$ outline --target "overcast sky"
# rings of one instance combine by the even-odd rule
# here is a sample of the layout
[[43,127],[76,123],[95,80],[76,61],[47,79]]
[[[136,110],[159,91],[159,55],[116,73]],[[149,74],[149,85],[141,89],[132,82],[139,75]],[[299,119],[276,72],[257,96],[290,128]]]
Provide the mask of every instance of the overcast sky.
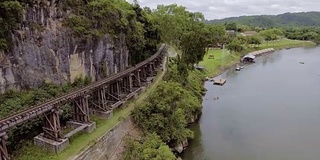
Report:
[[[166,5],[174,3],[185,6],[189,10],[193,12],[201,12],[205,15],[206,19],[218,19],[237,16],[246,15],[277,14],[288,12],[295,12],[316,11],[320,11],[320,0],[137,0],[141,6],[147,6],[155,9],[158,4],[164,4]],[[132,0],[128,0],[126,1],[132,2]]]

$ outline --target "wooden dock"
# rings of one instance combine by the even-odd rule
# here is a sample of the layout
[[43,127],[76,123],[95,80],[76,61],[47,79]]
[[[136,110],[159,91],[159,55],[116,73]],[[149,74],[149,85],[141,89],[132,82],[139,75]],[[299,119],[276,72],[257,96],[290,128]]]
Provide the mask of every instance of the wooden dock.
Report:
[[225,84],[227,80],[225,79],[219,78],[215,78],[214,81],[214,85],[221,85],[221,86]]

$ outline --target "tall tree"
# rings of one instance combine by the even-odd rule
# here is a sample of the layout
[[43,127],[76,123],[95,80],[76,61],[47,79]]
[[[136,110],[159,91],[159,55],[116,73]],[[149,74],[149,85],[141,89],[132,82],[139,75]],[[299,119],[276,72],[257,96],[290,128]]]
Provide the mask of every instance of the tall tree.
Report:
[[232,40],[232,42],[227,45],[227,49],[228,49],[232,52],[240,52],[244,50],[245,48],[244,47],[239,40],[240,39],[234,38],[236,39]]
[[227,33],[226,34],[226,30],[225,26],[221,25],[213,25],[209,24],[205,26],[208,28],[208,29],[210,33],[210,44],[213,44],[211,45],[216,46],[218,44],[223,43],[224,37],[225,37]]
[[193,65],[198,63],[203,60],[203,58],[206,52],[206,47],[210,44],[210,40],[211,34],[210,36],[210,31],[201,24],[195,24],[192,30],[185,33],[183,35],[181,39],[180,48],[182,52],[182,60],[190,67]]
[[200,13],[198,12],[194,13],[187,11],[185,7],[176,5],[177,4],[173,4],[171,5],[158,5],[156,11],[155,9],[152,15],[152,17],[153,21],[157,24],[161,34],[161,37],[162,41],[171,44],[175,44],[173,45],[179,46],[180,41],[184,33],[190,30],[192,30],[192,26],[193,26],[195,22],[199,22],[203,20],[204,20],[204,16]]
[[255,48],[256,46],[261,44],[262,42],[262,38],[259,36],[252,36],[248,38],[248,43],[252,45],[254,45]]

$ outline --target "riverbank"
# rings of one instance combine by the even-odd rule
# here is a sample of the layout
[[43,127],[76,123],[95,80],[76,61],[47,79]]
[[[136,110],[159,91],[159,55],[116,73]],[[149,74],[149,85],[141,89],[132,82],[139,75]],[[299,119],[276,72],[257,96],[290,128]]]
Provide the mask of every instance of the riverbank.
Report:
[[[238,53],[231,53],[225,49],[226,50],[218,49],[212,49],[208,51],[208,52],[204,57],[203,61],[198,64],[202,66],[207,70],[206,75],[206,76],[211,77],[215,77],[222,73],[224,71],[228,69],[238,63],[241,58],[244,54]],[[274,48],[275,50],[279,50],[289,48],[308,47],[312,47],[316,46],[316,44],[310,41],[288,40],[290,39],[280,39],[282,40],[266,42],[257,47],[248,48],[244,53],[248,53],[251,52],[268,48]],[[210,59],[209,57],[210,55],[214,55],[214,59]]]
[[[317,124],[319,117],[319,108],[317,107],[320,102],[319,98],[320,94],[320,70],[318,70],[318,66],[320,58],[320,47],[314,47],[312,48],[298,48],[294,49],[277,51],[271,54],[257,58],[255,64],[246,66],[241,72],[234,71],[234,68],[226,71],[219,77],[228,79],[228,83],[222,87],[214,85],[210,82],[206,82],[205,85],[207,92],[203,99],[203,107],[201,119],[197,124],[191,126],[192,130],[195,134],[195,138],[189,142],[190,144],[182,156],[183,160],[198,160],[213,159],[217,160],[234,159],[250,160],[251,159],[290,159],[294,160],[307,159],[317,159],[320,155],[317,149],[320,143],[310,143],[318,140],[319,127]],[[306,63],[304,65],[300,64],[300,60]],[[304,104],[310,104],[306,108]],[[250,102],[247,101],[250,96]],[[220,98],[215,100],[214,97]]]
[[[193,132],[189,129],[189,124],[195,123],[200,118],[202,107],[202,98],[204,90],[202,83],[204,78],[203,74],[199,71],[195,70],[188,70],[188,73],[180,74],[178,65],[173,59],[168,65],[168,70],[163,80],[152,94],[151,93],[143,105],[137,106],[133,111],[132,116],[137,127],[140,128],[144,135],[141,140],[129,139],[127,142],[127,148],[124,154],[124,160],[137,159],[144,159],[146,152],[154,152],[152,153],[160,152],[155,155],[161,157],[170,155],[170,158],[167,157],[168,160],[175,159],[174,153],[180,153],[188,146],[188,140],[193,138],[194,136]],[[160,146],[165,144],[163,147],[167,148],[166,151],[157,147],[155,148],[152,146]],[[152,138],[148,137],[152,134],[157,134],[158,138]],[[147,144],[152,143],[154,144],[151,146]],[[176,52],[173,49],[172,52]]]

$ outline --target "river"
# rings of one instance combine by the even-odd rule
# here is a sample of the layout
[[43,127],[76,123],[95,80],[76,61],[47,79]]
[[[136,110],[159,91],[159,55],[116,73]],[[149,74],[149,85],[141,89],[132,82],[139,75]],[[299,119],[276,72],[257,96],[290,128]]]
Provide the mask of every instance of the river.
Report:
[[[210,82],[205,83],[205,88],[208,90],[203,102],[203,113],[199,122],[191,127],[195,134],[195,138],[190,143],[187,149],[182,156],[183,160],[320,160],[320,47],[314,48],[301,48],[277,51],[271,54],[265,55],[256,59],[256,63],[247,66],[239,72],[235,71],[233,68],[223,73],[220,77],[227,79],[227,83],[223,86],[215,86]],[[215,101],[213,97],[220,97]],[[298,62],[306,62],[302,65]]]

